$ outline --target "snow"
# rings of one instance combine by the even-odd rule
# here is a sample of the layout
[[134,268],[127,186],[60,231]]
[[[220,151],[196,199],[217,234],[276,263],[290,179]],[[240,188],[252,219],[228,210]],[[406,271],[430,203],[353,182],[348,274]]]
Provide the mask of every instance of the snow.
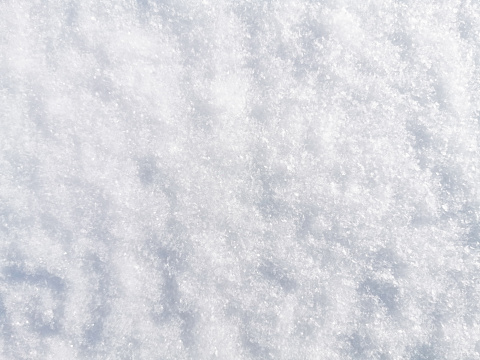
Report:
[[1,1],[0,9],[0,359],[477,359],[480,355],[480,148],[480,4],[474,1],[328,0],[324,1],[68,0]]

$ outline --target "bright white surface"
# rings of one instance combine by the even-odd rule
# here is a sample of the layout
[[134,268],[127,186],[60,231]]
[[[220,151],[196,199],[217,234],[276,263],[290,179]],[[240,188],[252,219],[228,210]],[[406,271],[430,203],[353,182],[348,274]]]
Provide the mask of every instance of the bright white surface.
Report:
[[479,222],[480,6],[477,1],[176,1],[134,0],[124,1],[4,1],[0,2],[0,347],[2,359],[477,359],[480,355],[480,226]]

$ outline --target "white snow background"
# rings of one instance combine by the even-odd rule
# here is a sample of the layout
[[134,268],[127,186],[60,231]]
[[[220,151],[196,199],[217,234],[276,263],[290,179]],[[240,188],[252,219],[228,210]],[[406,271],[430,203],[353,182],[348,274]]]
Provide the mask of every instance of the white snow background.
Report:
[[1,0],[0,9],[0,359],[478,359],[480,355],[480,2],[472,0],[205,1],[187,0]]

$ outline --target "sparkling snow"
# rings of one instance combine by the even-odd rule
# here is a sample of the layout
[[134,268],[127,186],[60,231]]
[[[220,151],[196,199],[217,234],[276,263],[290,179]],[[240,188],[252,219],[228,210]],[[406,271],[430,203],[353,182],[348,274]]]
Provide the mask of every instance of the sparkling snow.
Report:
[[476,359],[480,358],[480,3],[473,0],[327,0],[323,1],[71,0],[2,0],[0,4],[0,359]]

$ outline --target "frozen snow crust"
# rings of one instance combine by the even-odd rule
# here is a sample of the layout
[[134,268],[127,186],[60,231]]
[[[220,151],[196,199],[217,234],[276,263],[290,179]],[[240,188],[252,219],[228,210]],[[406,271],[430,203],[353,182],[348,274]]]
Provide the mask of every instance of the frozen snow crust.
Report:
[[194,1],[2,0],[0,6],[0,351],[2,359],[476,359],[480,357],[480,185],[479,168],[480,72],[480,4],[476,1]]

